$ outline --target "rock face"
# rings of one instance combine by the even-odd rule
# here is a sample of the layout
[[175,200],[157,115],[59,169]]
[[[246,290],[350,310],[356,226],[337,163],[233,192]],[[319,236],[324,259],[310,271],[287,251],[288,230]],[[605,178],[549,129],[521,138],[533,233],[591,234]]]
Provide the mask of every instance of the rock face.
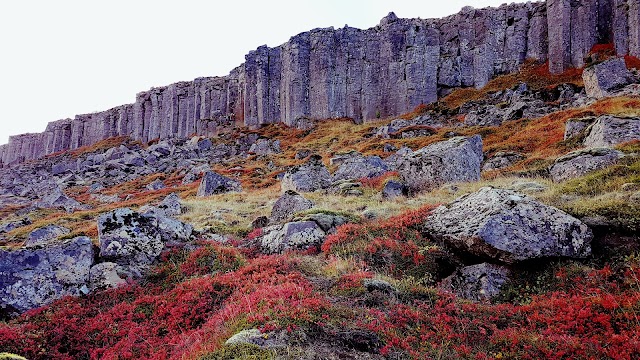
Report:
[[584,145],[588,147],[607,147],[634,140],[640,140],[640,118],[621,118],[605,115],[596,119],[584,141]]
[[446,183],[472,181],[478,181],[480,177],[481,164],[483,159],[482,146],[482,138],[478,135],[469,138],[461,137],[455,137],[449,140],[433,144],[406,156],[398,168],[399,173],[411,192],[427,191]]
[[441,19],[400,19],[391,13],[375,27],[364,30],[349,27],[317,29],[294,36],[288,42],[273,48],[262,46],[246,55],[245,62],[224,77],[206,77],[155,88],[139,93],[135,102],[104,111],[51,122],[43,133],[12,136],[7,145],[0,146],[0,164],[9,164],[39,157],[66,149],[76,149],[113,136],[126,136],[145,142],[152,139],[187,138],[194,134],[213,136],[226,131],[238,122],[249,127],[278,122],[293,126],[310,124],[311,120],[346,117],[361,121],[402,114],[423,103],[431,103],[454,87],[483,87],[493,76],[514,71],[527,59],[550,61],[550,71],[558,74],[571,66],[582,67],[586,55],[594,44],[614,43],[618,54],[640,56],[639,6],[636,0],[556,0],[546,2],[510,4],[496,8],[476,9],[467,7],[457,14]]
[[270,222],[276,223],[287,220],[294,214],[298,212],[310,209],[314,206],[314,203],[295,192],[288,190],[274,204],[270,217]]
[[201,197],[208,196],[230,192],[238,192],[243,191],[239,182],[225,177],[218,174],[214,172],[206,172],[202,180],[197,192],[197,196]]
[[321,161],[321,157],[313,155],[307,163],[293,168],[286,172],[281,182],[281,188],[283,192],[290,190],[297,192],[311,192],[322,189],[328,188],[332,182],[332,178],[328,170]]
[[90,269],[94,261],[93,245],[88,237],[79,237],[63,243],[43,248],[8,251],[0,250],[0,312],[10,315],[15,315],[30,309],[42,306],[62,297],[68,295],[78,296],[90,292],[85,284],[88,283]]
[[468,266],[458,270],[453,274],[442,281],[441,286],[442,288],[455,294],[459,297],[476,301],[489,301],[500,293],[501,288],[505,285],[509,278],[510,272],[506,267],[487,263],[484,263],[476,265]]
[[610,92],[621,88],[629,84],[632,80],[632,76],[626,66],[624,58],[616,58],[592,66],[585,69],[583,74],[583,78],[586,92],[589,97],[598,99],[608,96]]
[[590,229],[583,223],[558,209],[544,205],[525,196],[508,190],[495,189],[486,187],[473,194],[466,195],[447,205],[437,208],[427,220],[425,224],[425,231],[435,238],[445,242],[456,248],[464,250],[474,255],[507,263],[511,263],[523,260],[548,257],[570,257],[581,258],[589,255],[591,251],[590,245],[593,235]]
[[554,182],[559,182],[579,177],[593,171],[603,169],[614,164],[619,160],[624,157],[623,153],[619,151],[607,148],[592,148],[590,149],[574,151],[557,159],[553,165],[549,169],[551,176]]

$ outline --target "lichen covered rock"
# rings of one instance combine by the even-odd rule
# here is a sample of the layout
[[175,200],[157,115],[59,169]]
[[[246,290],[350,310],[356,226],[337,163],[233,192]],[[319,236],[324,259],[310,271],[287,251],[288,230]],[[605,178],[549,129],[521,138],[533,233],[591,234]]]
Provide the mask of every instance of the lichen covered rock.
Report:
[[591,172],[605,168],[614,164],[624,157],[623,152],[608,148],[592,148],[590,149],[577,150],[559,158],[555,162],[549,169],[553,181],[558,182],[564,181],[582,176]]
[[480,177],[481,164],[483,159],[482,146],[482,138],[478,135],[470,137],[455,137],[449,140],[433,144],[407,155],[399,166],[398,170],[402,179],[407,185],[410,191],[414,193],[434,189],[446,183],[473,181],[478,181]]
[[556,208],[542,204],[526,196],[512,191],[485,187],[474,193],[466,195],[449,204],[438,207],[426,220],[424,228],[428,234],[456,248],[480,257],[508,263],[512,263],[524,260],[551,257],[583,258],[591,254],[592,231],[581,221]]
[[35,249],[0,250],[0,313],[7,315],[15,315],[34,308],[48,304],[55,300],[68,295],[78,296],[89,292],[88,284],[90,269],[94,262],[94,255],[93,246],[89,237],[79,237],[67,241],[63,243]]

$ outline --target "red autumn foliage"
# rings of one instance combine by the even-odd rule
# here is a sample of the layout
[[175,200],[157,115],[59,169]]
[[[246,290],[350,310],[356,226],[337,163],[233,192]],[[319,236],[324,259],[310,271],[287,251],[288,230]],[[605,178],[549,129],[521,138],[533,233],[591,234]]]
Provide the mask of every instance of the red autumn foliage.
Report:
[[397,276],[409,275],[416,276],[424,276],[428,273],[437,271],[436,261],[443,252],[422,234],[420,227],[435,206],[427,206],[386,220],[360,224],[349,224],[339,227],[335,234],[328,236],[322,247],[322,251],[327,255],[334,255],[352,257],[362,261],[377,270],[386,271]]

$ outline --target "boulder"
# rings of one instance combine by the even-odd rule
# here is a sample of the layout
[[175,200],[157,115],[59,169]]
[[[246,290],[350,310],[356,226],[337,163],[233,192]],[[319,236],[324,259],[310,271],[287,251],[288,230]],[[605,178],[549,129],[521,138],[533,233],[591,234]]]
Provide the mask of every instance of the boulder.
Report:
[[262,230],[265,234],[261,241],[263,252],[268,254],[281,253],[288,250],[303,250],[315,246],[320,246],[324,241],[326,234],[315,221],[301,221],[288,223],[282,226],[277,226]]
[[557,159],[553,165],[549,169],[550,174],[554,182],[559,182],[564,181],[582,176],[590,172],[606,168],[618,162],[624,155],[622,152],[608,148],[592,148],[590,149],[585,149],[572,152]]
[[588,147],[608,147],[622,143],[640,139],[640,118],[620,118],[606,115],[597,118],[591,126],[588,134],[584,141],[584,145]]
[[575,137],[580,135],[588,128],[590,124],[592,124],[595,119],[594,117],[587,117],[583,118],[577,119],[572,119],[566,122],[565,127],[564,140],[568,140]]
[[78,237],[59,244],[33,249],[22,249],[13,251],[0,249],[0,312],[10,316],[16,315],[25,311],[48,304],[55,300],[68,295],[78,296],[89,292],[88,283],[90,269],[94,262],[94,255],[93,246],[89,237]]
[[270,222],[277,223],[288,220],[293,214],[310,209],[314,206],[314,203],[294,191],[288,190],[274,203],[270,217]]
[[165,247],[166,243],[184,242],[191,239],[193,228],[189,225],[152,212],[141,214],[127,208],[121,208],[99,216],[98,221],[98,234],[100,246],[100,257],[104,260],[113,262],[132,270],[136,276],[140,276],[148,266],[155,261]]
[[321,161],[321,157],[312,155],[307,163],[292,168],[285,173],[281,181],[281,188],[283,192],[290,190],[298,192],[312,192],[330,187],[332,183],[332,178],[328,170]]
[[158,190],[163,189],[166,187],[163,181],[159,179],[157,179],[147,185],[146,188],[147,190],[154,191]]
[[518,153],[512,152],[497,152],[488,160],[484,164],[482,169],[483,171],[498,170],[511,166],[517,162],[523,160],[524,156]]
[[258,229],[266,227],[269,225],[269,218],[265,216],[259,216],[252,221],[252,229]]
[[389,294],[397,294],[398,290],[388,282],[383,280],[375,279],[365,279],[363,282],[363,286],[368,290],[366,291],[372,292],[376,291]]
[[248,344],[257,346],[261,348],[267,348],[286,347],[287,345],[288,337],[285,332],[275,332],[263,333],[258,329],[248,329],[235,334],[224,343],[227,345]]
[[349,158],[342,161],[333,176],[334,181],[350,179],[354,179],[371,178],[383,175],[384,174],[389,171],[389,169],[383,160],[377,156],[371,156],[365,157],[360,154]]
[[197,192],[197,196],[200,197],[208,196],[230,192],[241,192],[242,190],[240,183],[238,181],[225,177],[214,172],[208,171],[204,175],[200,185]]
[[116,287],[123,284],[126,284],[126,271],[118,264],[110,262],[102,262],[90,268],[90,280],[89,284],[91,291],[100,290]]
[[329,162],[331,166],[337,166],[341,165],[348,160],[362,156],[362,154],[356,151],[351,150],[351,151],[346,152],[342,153],[339,153],[330,158]]
[[263,156],[266,155],[281,153],[280,141],[275,139],[275,141],[268,139],[258,139],[255,143],[250,146],[249,152],[254,154]]
[[44,245],[48,243],[52,240],[54,240],[63,235],[69,234],[70,230],[66,228],[59,226],[55,225],[52,225],[37,229],[33,231],[29,234],[27,239],[24,245],[26,247],[32,247]]
[[478,135],[470,137],[455,137],[449,140],[433,144],[405,156],[398,168],[401,177],[412,193],[434,189],[446,183],[476,181],[480,180],[480,171],[483,158],[482,147],[482,138]]
[[632,75],[627,68],[624,58],[614,58],[586,68],[583,73],[583,79],[587,96],[593,98],[602,98],[610,95],[611,92],[619,89],[631,83],[632,79]]
[[70,198],[64,194],[60,188],[56,187],[46,195],[42,199],[36,203],[36,206],[43,208],[61,208],[68,212],[72,212],[78,209],[84,208],[84,206],[74,199]]
[[295,159],[300,160],[304,159],[312,155],[312,151],[309,149],[301,149],[297,151],[294,157]]
[[406,185],[400,182],[394,180],[390,180],[386,182],[382,191],[382,197],[386,199],[391,199],[408,195],[408,190]]
[[502,287],[508,282],[510,274],[509,269],[503,266],[486,263],[476,265],[468,266],[458,270],[453,274],[442,281],[440,287],[446,291],[452,292],[457,296],[468,300],[484,302],[490,300],[498,295]]
[[189,169],[188,171],[183,178],[182,183],[183,185],[192,183],[196,181],[203,173],[210,172],[211,170],[209,164],[204,164]]
[[540,203],[526,196],[512,191],[485,187],[476,192],[459,198],[450,204],[441,206],[434,210],[425,222],[424,230],[434,238],[452,246],[480,257],[508,263],[537,258],[559,257],[583,258],[591,254],[592,231],[582,222],[558,209]]
[[197,136],[195,136],[189,140],[188,144],[191,149],[196,150],[202,152],[207,151],[211,149],[213,145],[212,141],[208,138],[204,138]]
[[306,215],[305,215],[300,221],[312,221],[316,223],[321,229],[321,230],[327,234],[331,234],[335,233],[338,227],[353,221],[345,216],[339,214],[328,212],[318,212]]
[[182,209],[179,196],[175,193],[171,193],[171,194],[167,196],[158,204],[157,208],[162,211],[165,216],[176,216],[182,214]]

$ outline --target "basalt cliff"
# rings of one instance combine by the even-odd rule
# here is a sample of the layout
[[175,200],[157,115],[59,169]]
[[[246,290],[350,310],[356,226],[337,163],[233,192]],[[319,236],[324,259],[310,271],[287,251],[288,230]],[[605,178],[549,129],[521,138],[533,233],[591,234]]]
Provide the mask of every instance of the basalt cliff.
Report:
[[515,71],[528,59],[549,63],[551,73],[560,73],[568,68],[583,66],[585,57],[595,44],[614,44],[618,55],[640,56],[640,2],[636,0],[549,0],[545,2],[504,5],[498,8],[475,9],[467,6],[457,14],[441,19],[399,19],[392,12],[375,27],[365,30],[348,27],[317,29],[294,36],[286,43],[274,48],[262,46],[246,55],[246,61],[226,76],[200,78],[187,82],[181,82],[139,93],[135,102],[104,111],[51,122],[43,133],[12,136],[8,144],[0,146],[0,167],[66,150],[74,149],[116,136],[126,136],[145,142],[155,139],[182,138],[195,134],[209,136],[238,125],[252,127],[272,123],[284,123],[293,127],[308,119],[350,118],[358,122],[405,113],[420,104],[433,103],[456,87],[482,87],[495,76]]

